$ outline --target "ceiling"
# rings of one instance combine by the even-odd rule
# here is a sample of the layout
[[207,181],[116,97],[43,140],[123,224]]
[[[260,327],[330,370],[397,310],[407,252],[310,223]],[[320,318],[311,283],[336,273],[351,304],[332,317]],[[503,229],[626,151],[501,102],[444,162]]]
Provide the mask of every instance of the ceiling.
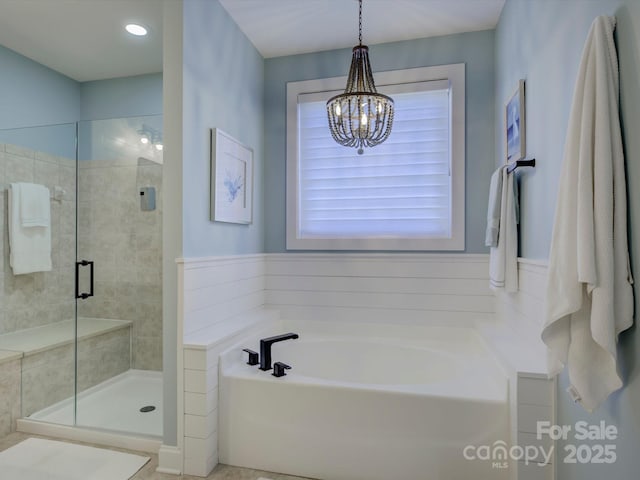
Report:
[[[0,44],[80,82],[101,79],[162,72],[162,0],[0,0]],[[126,33],[123,27],[130,22],[141,23],[148,27],[150,33],[145,37],[135,37]]]
[[[358,0],[219,0],[242,30],[265,58],[341,48],[352,47],[358,43]],[[505,0],[364,0],[363,5],[363,43],[368,45],[472,31],[492,29],[496,26]]]
[[[0,0],[0,44],[78,81],[85,81],[162,72],[162,0]],[[340,48],[352,47],[358,40],[358,2],[354,0],[219,0],[233,19],[265,58]],[[365,0],[363,6],[363,44],[374,44],[495,28],[505,0]],[[124,25],[131,22],[141,23],[149,28],[147,37],[133,37],[123,30]]]

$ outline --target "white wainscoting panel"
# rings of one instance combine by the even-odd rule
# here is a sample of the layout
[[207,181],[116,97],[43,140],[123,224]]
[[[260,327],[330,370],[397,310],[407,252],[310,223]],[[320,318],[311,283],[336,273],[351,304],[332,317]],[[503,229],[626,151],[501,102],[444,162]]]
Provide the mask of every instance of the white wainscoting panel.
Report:
[[515,371],[533,373],[546,373],[546,347],[540,337],[544,321],[547,270],[545,262],[519,258],[518,266],[519,291],[511,294],[501,292],[496,294],[496,311],[498,323],[498,327],[491,326],[486,331],[490,341],[494,346],[498,355]]
[[[547,448],[553,443],[549,438],[537,439],[537,421],[555,422],[556,380],[547,378],[546,371],[546,347],[540,338],[545,318],[546,279],[547,273],[546,262],[519,258],[518,263],[519,291],[512,294],[496,293],[496,305],[497,323],[479,326],[480,331],[505,366],[510,378],[510,432],[512,444],[525,448],[530,445],[536,445],[543,441]],[[511,465],[510,480],[553,480],[555,473],[555,453],[548,463],[543,466],[521,462]]]
[[280,311],[283,318],[318,320],[420,323],[471,325],[475,320],[494,318],[495,300],[488,286],[488,256],[460,254],[373,254],[327,253],[323,254],[270,254],[266,256],[266,304]]
[[184,294],[184,331],[185,343],[189,343],[187,339],[201,334],[205,335],[208,328],[229,318],[239,316],[251,310],[261,308],[264,304],[265,278],[264,274],[265,264],[263,255],[244,255],[242,256],[214,257],[202,259],[190,259],[180,262],[183,269],[184,283],[182,287]]
[[183,462],[182,471],[187,474],[206,477],[218,462],[217,443],[218,356],[221,350],[229,346],[255,324],[274,318],[278,313],[264,310],[265,286],[265,267],[264,254],[178,260],[179,317],[178,325],[182,325],[182,340],[179,344],[179,356],[182,376],[179,380],[179,434],[182,438]]

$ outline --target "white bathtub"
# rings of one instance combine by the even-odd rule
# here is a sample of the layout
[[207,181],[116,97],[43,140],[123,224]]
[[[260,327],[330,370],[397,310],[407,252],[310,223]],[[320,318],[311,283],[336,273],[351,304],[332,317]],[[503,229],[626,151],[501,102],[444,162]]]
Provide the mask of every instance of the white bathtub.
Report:
[[260,350],[256,339],[222,354],[220,364],[219,456],[222,463],[327,480],[499,480],[507,477],[506,470],[493,468],[491,461],[465,460],[463,450],[466,445],[489,445],[508,438],[507,378],[480,339],[472,329],[404,327],[377,325],[362,326],[288,322],[272,334],[296,332],[301,338],[273,344],[272,361],[281,361],[292,366],[285,377],[277,378],[247,364],[242,347]]

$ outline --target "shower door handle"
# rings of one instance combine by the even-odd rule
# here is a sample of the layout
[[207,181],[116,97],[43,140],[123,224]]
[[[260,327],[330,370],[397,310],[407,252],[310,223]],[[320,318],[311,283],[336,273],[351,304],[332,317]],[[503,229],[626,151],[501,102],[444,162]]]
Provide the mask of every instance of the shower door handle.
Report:
[[[75,290],[76,298],[82,299],[86,299],[90,297],[94,296],[94,261],[80,260],[82,261],[76,262],[75,271]],[[79,275],[81,266],[90,266],[90,293],[79,293]]]

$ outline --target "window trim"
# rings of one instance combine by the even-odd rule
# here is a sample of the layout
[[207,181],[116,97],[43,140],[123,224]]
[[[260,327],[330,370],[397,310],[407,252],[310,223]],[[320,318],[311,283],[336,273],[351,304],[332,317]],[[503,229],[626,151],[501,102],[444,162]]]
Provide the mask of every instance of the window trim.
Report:
[[465,64],[452,64],[447,65],[380,72],[375,74],[378,89],[383,93],[386,86],[391,87],[398,84],[445,80],[450,81],[452,94],[451,99],[452,118],[451,159],[451,238],[420,237],[368,238],[298,238],[299,227],[298,170],[298,95],[343,90],[346,80],[346,76],[318,79],[287,83],[286,187],[286,250],[344,250],[461,251],[465,249],[465,124]]

